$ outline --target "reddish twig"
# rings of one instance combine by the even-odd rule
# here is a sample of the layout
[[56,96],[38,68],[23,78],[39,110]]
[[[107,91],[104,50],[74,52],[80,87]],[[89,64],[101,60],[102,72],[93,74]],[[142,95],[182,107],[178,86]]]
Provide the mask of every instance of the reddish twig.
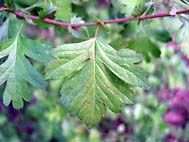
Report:
[[[172,15],[168,12],[164,12],[166,13],[160,13],[148,15],[144,15],[136,17],[129,17],[113,19],[105,20],[101,23],[107,24],[114,23],[116,23],[128,21],[140,20],[149,19],[164,17],[170,17],[170,16],[174,17],[175,15]],[[95,25],[99,25],[99,23],[97,22],[93,22],[77,23],[79,24],[74,23],[64,22],[56,20],[53,20],[48,18],[44,18],[43,21],[49,23],[62,26],[69,27],[69,26],[72,27],[89,26]],[[188,13],[189,13],[189,9],[185,9],[183,10],[178,11],[177,10],[176,15]],[[35,16],[28,14],[26,14],[27,17],[31,19],[38,20],[39,20],[41,19],[37,16]],[[16,11],[12,12],[12,13],[20,17],[24,17],[25,16],[21,13],[23,12],[17,11]],[[9,9],[7,10],[7,7],[3,5],[0,5],[0,8],[6,10],[4,11],[10,11],[11,13],[11,9]]]
[[99,29],[99,24],[96,28],[95,35],[95,37],[97,37]]

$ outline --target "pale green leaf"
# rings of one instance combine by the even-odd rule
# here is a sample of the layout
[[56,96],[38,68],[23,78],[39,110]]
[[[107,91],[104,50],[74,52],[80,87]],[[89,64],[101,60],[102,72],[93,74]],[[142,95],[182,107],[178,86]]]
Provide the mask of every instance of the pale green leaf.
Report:
[[117,51],[110,46],[99,39],[93,38],[86,41],[80,43],[64,44],[53,50],[52,53],[56,59],[49,63],[46,69],[46,79],[58,79],[63,81],[61,89],[62,101],[67,108],[71,114],[77,115],[83,122],[90,126],[97,124],[99,122],[106,112],[108,108],[109,109],[114,112],[120,112],[122,108],[122,103],[132,103],[132,97],[131,95],[133,87],[148,87],[147,81],[146,77],[147,75],[142,69],[134,64],[141,61],[143,57],[139,54],[134,51],[128,49],[124,49]]

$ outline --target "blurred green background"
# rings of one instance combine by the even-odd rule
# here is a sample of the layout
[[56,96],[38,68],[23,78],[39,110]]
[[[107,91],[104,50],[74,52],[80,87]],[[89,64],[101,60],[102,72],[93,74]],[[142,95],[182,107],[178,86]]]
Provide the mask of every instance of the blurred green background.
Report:
[[[75,117],[68,114],[66,108],[61,104],[59,92],[61,81],[49,81],[45,91],[33,89],[33,99],[29,102],[25,102],[24,108],[20,110],[13,109],[11,105],[7,107],[3,106],[2,101],[2,97],[5,85],[0,86],[0,142],[165,142],[189,142],[189,41],[189,26],[187,16],[177,16],[174,18],[153,19],[149,20],[110,24],[105,28],[100,28],[99,36],[113,47],[118,50],[122,48],[131,48],[143,54],[146,59],[140,64],[149,74],[148,80],[151,88],[146,90],[142,89],[137,89],[134,94],[134,104],[130,105],[124,105],[121,114],[115,114],[109,111],[96,127],[88,128]],[[71,22],[75,23],[87,21],[94,21],[96,17],[103,19],[118,18],[128,16],[127,10],[124,6],[124,1],[118,0],[117,2],[113,0],[86,1],[72,0],[70,4]],[[78,42],[89,37],[94,37],[95,26],[78,28],[81,33],[70,28],[68,29],[61,27],[42,24],[37,23],[42,27],[26,24],[23,31],[30,39],[40,39],[44,42],[49,44],[53,48],[60,44],[72,42]],[[171,3],[161,0],[153,4],[154,10],[150,11],[152,13],[170,10],[173,6],[179,9],[185,8],[179,3]],[[42,74],[44,73],[44,65],[30,60],[34,67]],[[69,13],[67,13],[64,20],[69,20]]]

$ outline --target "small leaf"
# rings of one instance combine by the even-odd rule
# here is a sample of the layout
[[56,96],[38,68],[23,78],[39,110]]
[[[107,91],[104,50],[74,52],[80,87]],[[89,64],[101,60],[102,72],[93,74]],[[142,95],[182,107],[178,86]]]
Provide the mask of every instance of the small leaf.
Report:
[[109,109],[114,112],[120,112],[122,107],[122,103],[132,103],[132,97],[131,95],[133,87],[148,87],[146,76],[146,73],[142,69],[135,65],[143,59],[142,55],[138,54],[134,51],[128,49],[124,49],[117,51],[110,46],[99,39],[93,38],[91,39],[80,43],[64,44],[53,50],[52,53],[56,59],[49,63],[46,69],[46,79],[54,79],[63,80],[61,91],[63,104],[67,107],[70,113],[76,115],[84,122],[89,126],[95,125],[99,122],[106,112],[108,108]]
[[39,10],[39,16],[42,20],[43,19],[47,17],[50,17],[52,15],[57,11],[57,7],[55,5],[54,6],[52,2],[50,2],[46,4],[46,8],[45,6],[40,12]]
[[[70,27],[68,28],[69,32],[71,32],[72,35],[77,38],[84,38],[88,37],[88,31],[86,26],[81,26],[83,27]],[[74,24],[84,23],[85,21],[80,17],[73,16],[71,19],[71,23]]]

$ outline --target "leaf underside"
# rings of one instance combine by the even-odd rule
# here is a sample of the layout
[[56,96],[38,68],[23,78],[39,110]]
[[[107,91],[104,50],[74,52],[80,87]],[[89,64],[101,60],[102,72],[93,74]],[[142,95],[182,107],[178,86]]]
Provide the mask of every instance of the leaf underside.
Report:
[[62,101],[67,108],[71,114],[77,115],[83,122],[90,126],[97,124],[104,115],[108,109],[116,113],[121,111],[122,105],[124,103],[132,103],[132,97],[131,95],[132,91],[131,87],[148,87],[146,78],[147,74],[140,68],[135,64],[139,63],[143,59],[142,55],[128,49],[122,49],[117,51],[107,44],[100,40],[95,38],[90,39],[90,40],[79,43],[65,44],[58,47],[51,52],[55,58],[55,59],[49,63],[46,69],[46,79],[54,79],[63,80],[61,89]]

